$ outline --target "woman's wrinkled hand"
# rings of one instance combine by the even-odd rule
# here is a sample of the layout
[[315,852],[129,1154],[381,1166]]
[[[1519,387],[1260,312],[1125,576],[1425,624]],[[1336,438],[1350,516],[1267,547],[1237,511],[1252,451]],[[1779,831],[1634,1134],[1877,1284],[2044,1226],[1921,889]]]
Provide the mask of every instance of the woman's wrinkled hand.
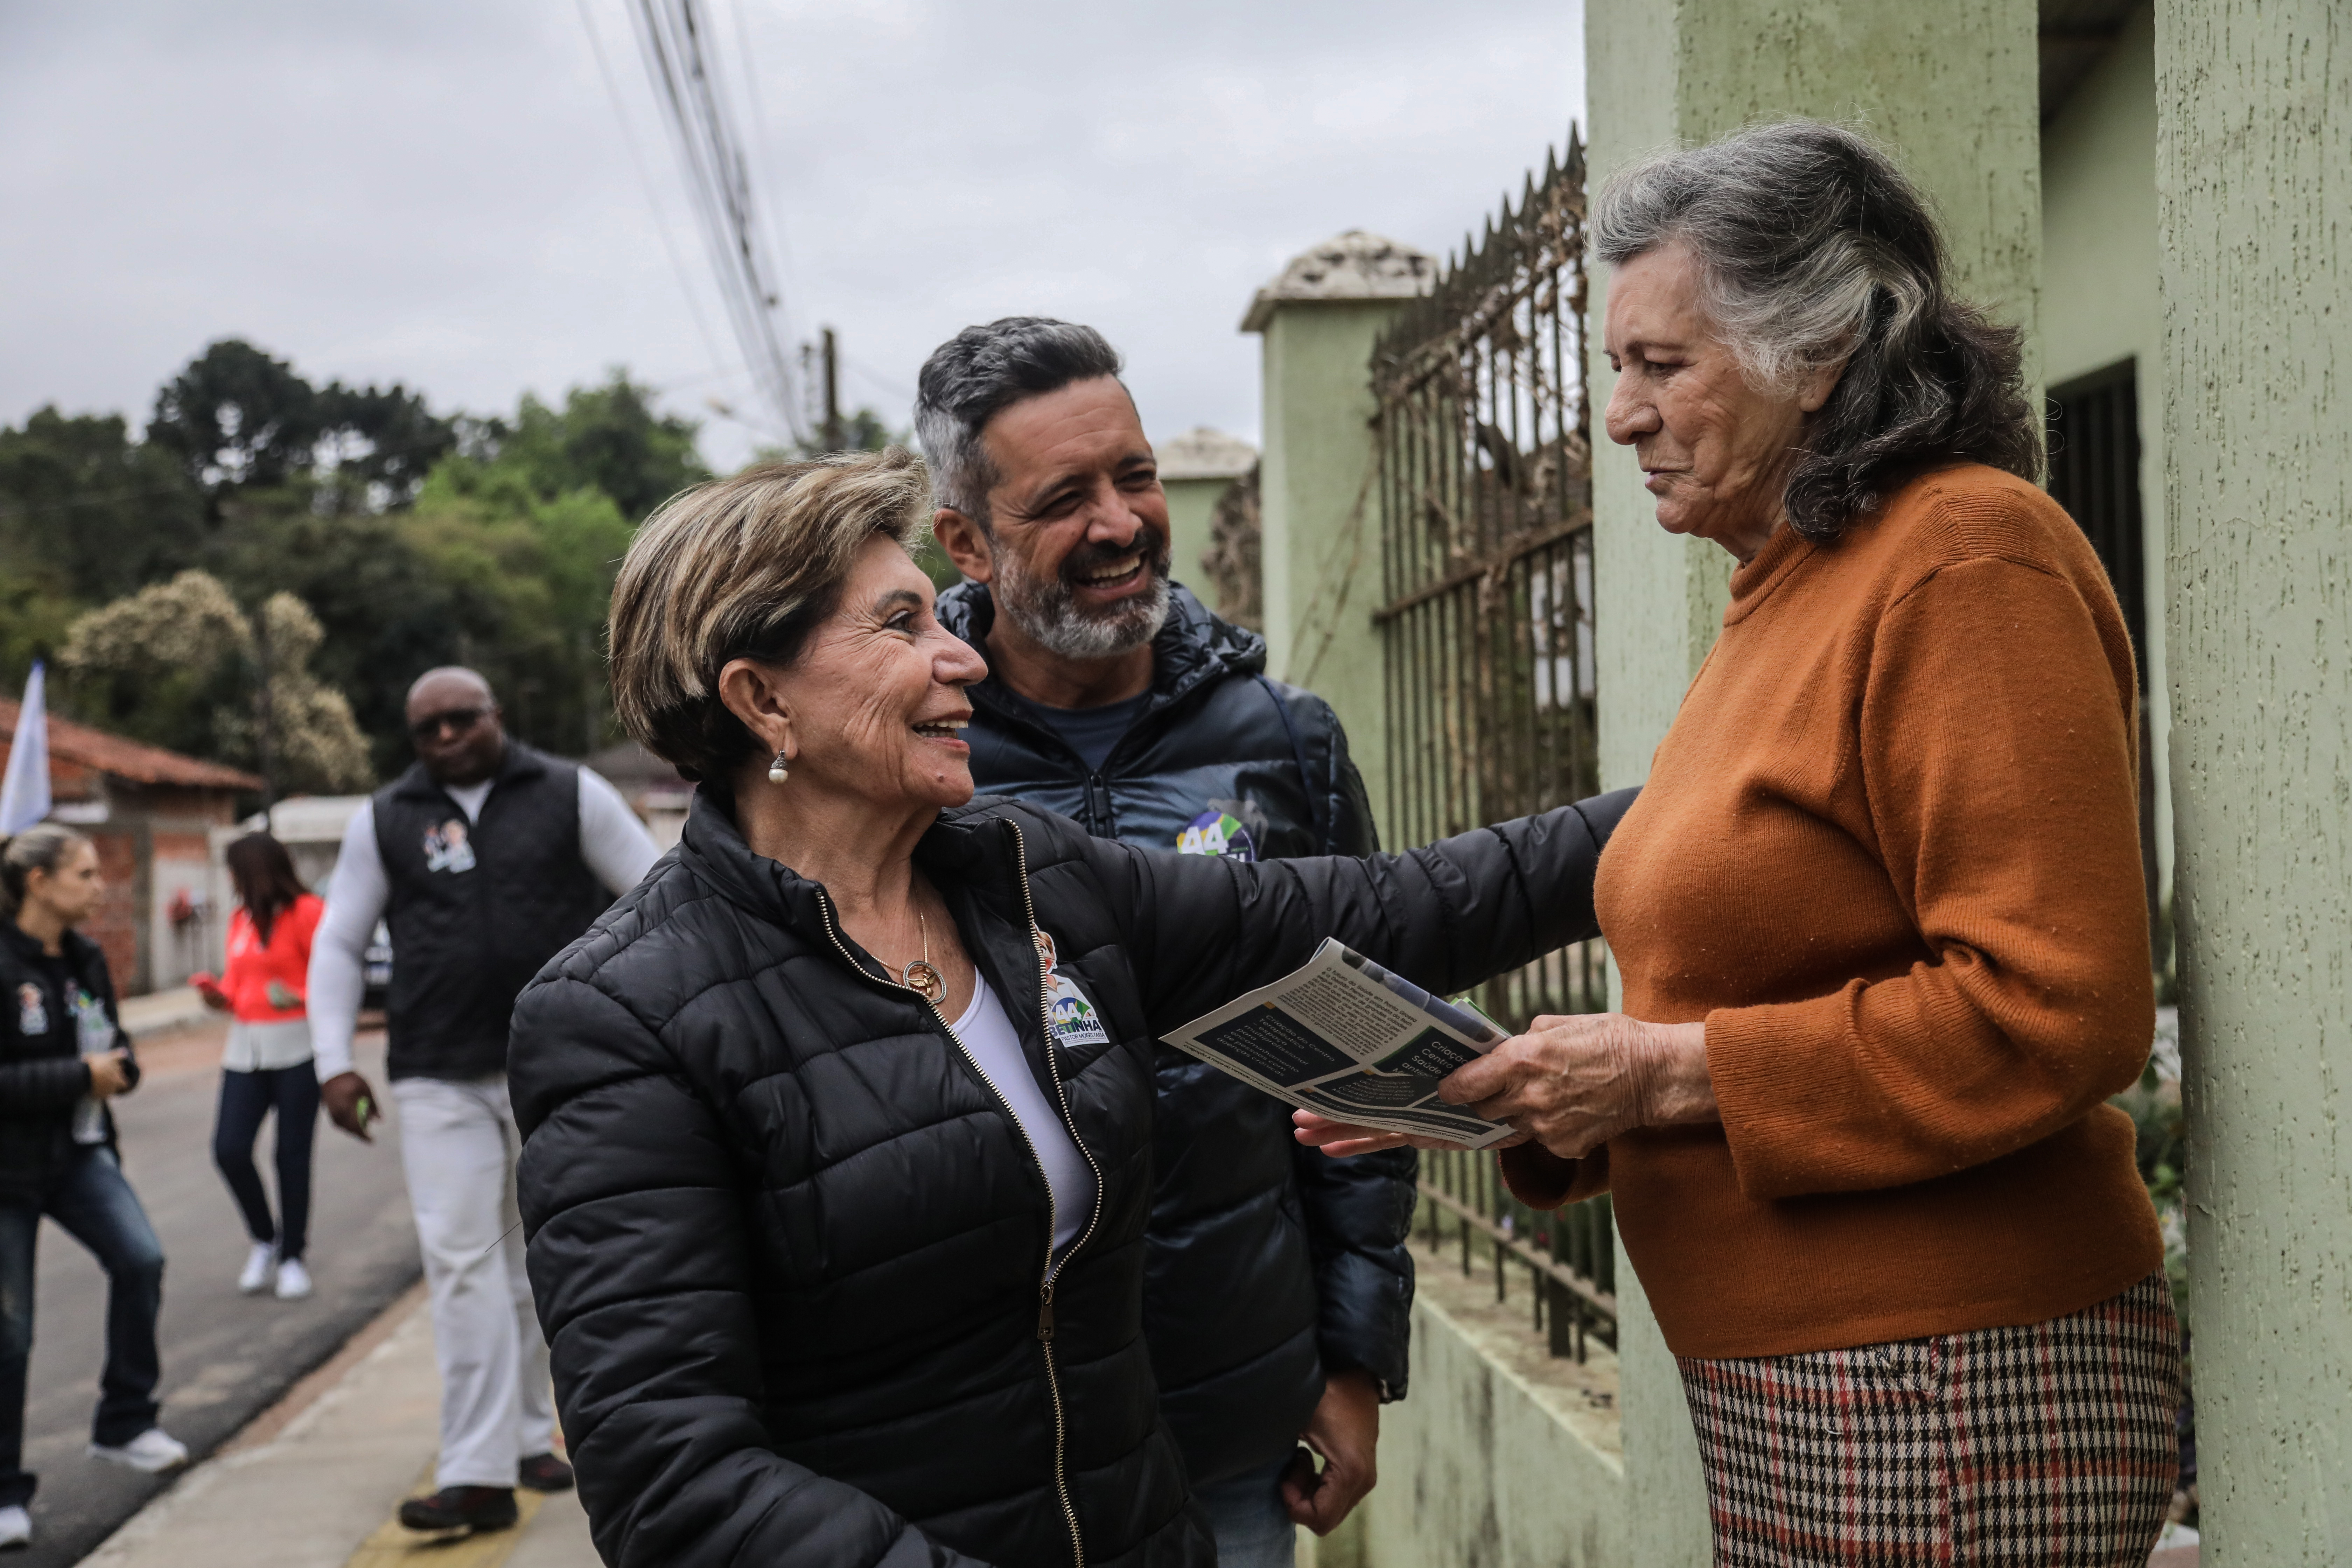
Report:
[[1718,1114],[1706,1065],[1704,1024],[1656,1025],[1616,1014],[1538,1016],[1528,1032],[1513,1037],[1446,1078],[1438,1088],[1440,1098],[1527,1133],[1559,1158],[1579,1159],[1620,1133],[1640,1127],[1718,1120]]

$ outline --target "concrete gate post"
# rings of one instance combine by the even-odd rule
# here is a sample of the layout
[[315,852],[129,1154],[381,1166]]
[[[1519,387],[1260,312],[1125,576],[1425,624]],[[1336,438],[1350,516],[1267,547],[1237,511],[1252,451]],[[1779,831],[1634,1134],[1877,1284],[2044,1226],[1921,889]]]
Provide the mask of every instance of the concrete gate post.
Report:
[[[1797,113],[1855,122],[1893,148],[1939,204],[1961,289],[2032,332],[2036,324],[2041,242],[2034,0],[1587,0],[1586,52],[1593,183],[1650,149],[1708,140],[1757,121]],[[1589,374],[1594,416],[1595,581],[1601,774],[1605,788],[1638,783],[1721,623],[1732,560],[1717,548],[1660,532],[1630,452],[1606,441],[1601,416],[1614,381],[1599,344],[1608,285],[1604,268],[1593,279]],[[1626,1489],[1638,1563],[1705,1564],[1711,1548],[1696,1451],[1676,1372],[1625,1261],[1620,1262]]]
[[1204,426],[1154,443],[1154,448],[1171,521],[1171,575],[1192,588],[1213,611],[1217,608],[1202,560],[1211,547],[1214,509],[1234,482],[1246,476],[1257,460],[1257,451],[1246,441]]
[[2189,1153],[2187,1197],[2205,1563],[2223,1568],[2352,1563],[2352,16],[2336,0],[2159,0],[2157,27],[2161,277],[2164,301],[2172,771]]
[[1405,245],[1352,229],[1298,256],[1254,298],[1242,330],[1262,334],[1264,442],[1260,471],[1263,589],[1269,674],[1315,691],[1331,704],[1343,724],[1386,841],[1391,821],[1386,800],[1385,686],[1381,634],[1371,620],[1383,587],[1370,361],[1375,341],[1403,302],[1430,289],[1437,269],[1432,258]]

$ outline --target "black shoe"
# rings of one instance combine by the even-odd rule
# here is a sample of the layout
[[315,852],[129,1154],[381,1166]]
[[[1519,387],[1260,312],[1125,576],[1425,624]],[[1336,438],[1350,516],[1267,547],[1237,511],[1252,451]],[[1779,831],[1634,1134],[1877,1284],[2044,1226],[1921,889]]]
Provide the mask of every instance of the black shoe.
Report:
[[404,1528],[423,1531],[443,1531],[462,1529],[488,1531],[513,1528],[520,1515],[512,1489],[478,1486],[446,1487],[429,1496],[409,1498],[402,1502],[397,1517]]
[[574,1469],[566,1462],[551,1452],[522,1458],[519,1464],[519,1485],[537,1491],[550,1493],[571,1490],[575,1483]]

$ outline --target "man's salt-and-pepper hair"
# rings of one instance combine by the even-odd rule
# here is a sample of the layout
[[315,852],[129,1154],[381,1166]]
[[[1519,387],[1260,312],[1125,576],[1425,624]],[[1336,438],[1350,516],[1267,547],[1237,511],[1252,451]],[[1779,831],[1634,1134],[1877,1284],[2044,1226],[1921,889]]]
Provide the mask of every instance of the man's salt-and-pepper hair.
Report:
[[997,479],[982,447],[981,435],[989,419],[1010,404],[1079,382],[1120,374],[1121,357],[1095,329],[1045,318],[1011,317],[961,331],[933,353],[919,372],[914,416],[915,432],[929,468],[939,505],[961,513],[985,530],[992,524],[986,497]]
[[1828,404],[1811,419],[1785,485],[1784,506],[1792,526],[1812,540],[1830,541],[1873,511],[1907,476],[1941,463],[1973,459],[2036,480],[2042,466],[2040,430],[2021,377],[2021,334],[1948,292],[1945,243],[1926,199],[1889,156],[1857,132],[1817,121],[1795,120],[1749,128],[1704,146],[1654,154],[1612,175],[1595,197],[1590,228],[1597,258],[1616,266],[1670,243],[1685,246],[1700,268],[1703,310],[1757,389],[1785,392],[1826,365],[1844,365]]
[[930,522],[930,494],[923,461],[901,447],[756,468],[688,489],[665,503],[638,531],[623,562],[611,602],[609,680],[617,716],[630,735],[691,779],[722,779],[756,750],[751,733],[720,700],[717,682],[725,665],[740,657],[788,667],[835,610],[861,548],[879,533],[911,552]]

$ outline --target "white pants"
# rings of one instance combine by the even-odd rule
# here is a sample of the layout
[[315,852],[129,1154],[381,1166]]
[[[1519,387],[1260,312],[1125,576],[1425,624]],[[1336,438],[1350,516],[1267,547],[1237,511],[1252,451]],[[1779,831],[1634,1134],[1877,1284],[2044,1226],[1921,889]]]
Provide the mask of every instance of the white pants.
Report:
[[436,1486],[514,1487],[520,1458],[551,1451],[554,1427],[549,1355],[535,1315],[515,1194],[514,1163],[521,1144],[504,1077],[465,1080],[406,1078],[389,1086],[399,1113],[402,1157],[424,1263],[442,1384]]

